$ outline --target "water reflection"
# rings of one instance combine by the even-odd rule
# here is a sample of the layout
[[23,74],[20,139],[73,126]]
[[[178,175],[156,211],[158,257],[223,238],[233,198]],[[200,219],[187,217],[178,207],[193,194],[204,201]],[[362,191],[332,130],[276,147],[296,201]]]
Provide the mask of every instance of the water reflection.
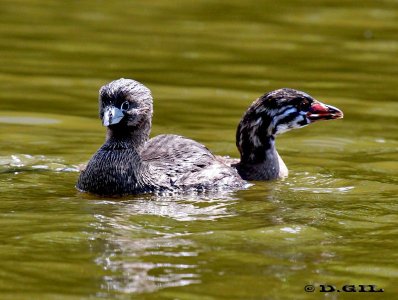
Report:
[[[292,180],[267,183],[259,183],[247,191],[241,191],[216,197],[212,195],[208,197],[198,196],[161,197],[150,195],[116,201],[112,200],[94,200],[97,221],[92,225],[102,234],[103,252],[95,261],[111,273],[104,277],[103,289],[127,293],[143,293],[159,291],[164,288],[200,284],[209,284],[212,280],[216,282],[231,270],[235,270],[245,266],[240,272],[249,278],[262,278],[270,283],[267,293],[276,295],[281,285],[286,284],[290,278],[299,278],[301,272],[311,268],[316,276],[308,279],[316,283],[322,282],[318,277],[324,276],[325,270],[323,266],[340,260],[336,256],[336,252],[340,247],[342,237],[336,236],[333,229],[325,229],[329,212],[322,209],[322,203],[317,198],[317,191],[311,190],[311,185],[330,186],[342,183],[328,175],[313,175],[305,172],[292,175]],[[335,199],[337,191],[343,196],[349,191],[335,190],[331,192],[326,189],[321,194],[334,196],[330,199]],[[214,262],[217,262],[217,274],[212,274],[209,270],[215,269]],[[312,183],[308,189],[301,186],[308,182]],[[229,223],[227,219],[233,219],[234,223]],[[314,197],[309,196],[308,191],[312,192]],[[242,201],[242,192],[245,196]]]
[[200,247],[192,236],[193,232],[197,231],[201,235],[209,234],[200,227],[195,230],[187,230],[187,225],[193,222],[211,222],[218,219],[236,216],[235,212],[228,209],[237,202],[236,196],[227,193],[217,197],[213,195],[157,196],[150,195],[137,197],[130,200],[113,201],[107,200],[94,200],[96,211],[105,211],[94,215],[97,221],[93,224],[98,232],[107,232],[102,238],[104,250],[101,256],[96,259],[97,264],[101,265],[105,270],[110,270],[111,274],[104,277],[103,290],[113,290],[125,293],[134,293],[149,292],[168,287],[183,286],[201,282],[201,274],[198,270]]
[[[106,270],[112,271],[112,275],[108,275],[104,277],[104,282],[101,289],[108,290],[112,290],[127,293],[133,293],[150,292],[159,289],[174,286],[182,286],[196,283],[200,283],[200,277],[197,273],[197,265],[193,263],[160,262],[167,261],[167,257],[172,257],[173,261],[177,260],[181,257],[188,257],[197,256],[197,253],[193,251],[183,251],[179,252],[174,249],[179,247],[186,248],[192,247],[191,243],[187,240],[171,236],[148,239],[141,239],[135,240],[118,238],[108,242],[111,244],[112,251],[95,260]],[[173,253],[156,250],[151,249],[161,249],[163,248],[173,248]]]
[[[113,298],[178,299],[314,299],[314,294],[302,291],[306,283],[354,284],[369,283],[385,288],[386,297],[397,294],[398,202],[397,123],[398,111],[396,75],[397,63],[397,6],[396,1],[321,1],[154,1],[57,1],[33,0],[18,2],[3,0],[1,6],[2,34],[0,38],[1,92],[0,213],[2,271],[0,275],[1,299],[55,298],[64,299]],[[217,154],[236,156],[234,136],[237,123],[245,108],[261,93],[285,86],[304,90],[343,109],[345,120],[310,127],[278,138],[278,150],[290,169],[290,177],[283,181],[262,183],[224,197],[214,196],[199,199],[191,196],[174,199],[146,196],[123,199],[100,199],[79,193],[74,188],[77,175],[74,165],[84,163],[103,141],[104,134],[97,118],[98,86],[122,76],[135,78],[151,86],[155,100],[153,134],[168,133],[181,134],[202,142]],[[345,295],[324,295],[332,299]]]

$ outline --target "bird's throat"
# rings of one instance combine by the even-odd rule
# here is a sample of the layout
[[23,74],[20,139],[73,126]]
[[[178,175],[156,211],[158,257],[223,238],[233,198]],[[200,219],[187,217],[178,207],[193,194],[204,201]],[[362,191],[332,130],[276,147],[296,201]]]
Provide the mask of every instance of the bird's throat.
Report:
[[269,136],[260,143],[250,145],[251,149],[247,148],[241,154],[241,161],[236,166],[238,172],[243,179],[248,180],[270,180],[279,178],[287,175],[287,169],[275,148],[275,140],[274,136]]
[[106,140],[106,144],[111,145],[113,147],[117,147],[121,149],[135,149],[139,154],[144,145],[148,139],[148,135],[138,130],[135,130],[127,127],[123,128],[116,128],[118,125],[107,127]]

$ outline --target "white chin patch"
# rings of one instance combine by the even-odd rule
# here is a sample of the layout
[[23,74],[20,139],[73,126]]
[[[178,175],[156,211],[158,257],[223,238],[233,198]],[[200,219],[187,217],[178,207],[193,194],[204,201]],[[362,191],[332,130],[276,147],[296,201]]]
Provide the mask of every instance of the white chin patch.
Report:
[[277,125],[276,130],[276,134],[278,135],[286,132],[292,129],[299,128],[303,127],[308,125],[309,123],[307,122],[303,125],[301,124],[306,118],[305,114],[301,114],[301,112],[295,119],[288,123],[281,124]]
[[278,125],[276,129],[276,133],[277,135],[280,134],[284,133],[292,129],[292,128],[289,127],[288,124],[281,124],[279,125]]

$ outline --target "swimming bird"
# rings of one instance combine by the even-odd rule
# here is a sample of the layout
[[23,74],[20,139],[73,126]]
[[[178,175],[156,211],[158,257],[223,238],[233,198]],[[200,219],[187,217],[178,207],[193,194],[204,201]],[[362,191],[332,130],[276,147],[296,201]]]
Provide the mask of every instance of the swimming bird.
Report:
[[286,166],[275,148],[275,136],[294,128],[300,128],[319,120],[343,118],[343,113],[337,108],[321,103],[305,93],[291,89],[280,89],[266,94],[256,100],[244,114],[238,126],[236,136],[236,144],[240,153],[240,160],[231,160],[213,155],[205,146],[195,141],[178,135],[167,134],[148,139],[152,124],[153,102],[150,90],[142,84],[134,80],[121,78],[102,86],[99,93],[99,116],[107,130],[105,142],[93,156],[80,175],[76,186],[78,190],[106,196],[113,196],[170,191],[240,189],[248,185],[246,180],[270,180],[287,176],[288,172]]
[[237,170],[242,179],[249,180],[271,180],[288,176],[288,169],[276,150],[275,141],[276,136],[292,129],[300,128],[321,120],[330,120],[343,118],[343,112],[337,108],[320,102],[304,92],[287,88],[283,88],[268,93],[255,100],[244,114],[238,126],[236,134],[236,144],[240,154],[240,161],[232,164]]
[[152,124],[153,102],[150,90],[142,84],[134,80],[122,78],[111,82],[103,86],[99,92],[99,116],[107,130],[105,142],[93,156],[85,168],[80,174],[76,187],[80,190],[100,195],[116,196],[130,194],[136,194],[156,192],[196,190],[194,191],[241,188],[247,185],[246,181],[242,180],[235,169],[228,166],[215,157],[204,145],[187,138],[173,134],[162,135],[149,139]]

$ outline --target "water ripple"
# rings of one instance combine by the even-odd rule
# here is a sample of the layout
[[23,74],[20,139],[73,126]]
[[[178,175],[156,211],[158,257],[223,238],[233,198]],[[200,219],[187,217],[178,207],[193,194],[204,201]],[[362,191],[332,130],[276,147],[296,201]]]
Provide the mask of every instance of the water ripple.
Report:
[[301,191],[308,192],[316,194],[326,194],[343,193],[347,193],[353,190],[356,187],[352,185],[347,185],[347,181],[342,180],[338,178],[333,177],[328,174],[316,174],[314,175],[307,172],[301,172],[293,175],[290,180],[283,184],[288,186],[290,190],[295,191]]
[[348,186],[346,187],[328,188],[314,188],[302,187],[290,188],[294,191],[305,191],[314,193],[318,194],[331,193],[345,193],[350,192],[353,188],[354,190],[354,186]]
[[4,116],[0,116],[0,123],[14,124],[27,125],[43,125],[56,124],[60,123],[60,121],[55,119],[46,118],[32,117],[18,117]]
[[16,154],[8,156],[0,156],[0,173],[4,173],[25,172],[41,170],[49,171],[62,172],[79,172],[78,166],[70,165],[65,164],[61,158],[49,157],[42,155]]

